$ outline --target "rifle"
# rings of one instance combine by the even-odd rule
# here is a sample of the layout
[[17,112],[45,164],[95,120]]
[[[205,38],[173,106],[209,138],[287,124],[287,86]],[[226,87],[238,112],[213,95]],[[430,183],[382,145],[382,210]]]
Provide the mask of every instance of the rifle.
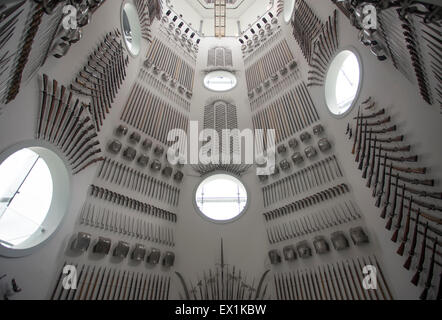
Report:
[[361,107],[359,107],[358,114],[358,120],[356,121],[356,125],[355,138],[353,143],[353,147],[351,151],[352,154],[355,154],[356,150],[356,145],[358,141],[359,127],[359,116],[361,113]]
[[43,74],[43,92],[42,90],[43,95],[42,102],[40,110],[40,115],[38,119],[37,130],[37,138],[40,138],[42,130],[42,128],[43,118],[46,111],[47,100],[48,92],[48,76],[45,74]]
[[428,192],[423,190],[419,190],[408,187],[405,185],[400,188],[407,190],[406,191],[408,192],[417,195],[421,197],[427,197],[439,200],[442,200],[442,192]]
[[392,167],[390,163],[390,172],[389,179],[387,187],[385,200],[383,209],[381,213],[381,218],[385,219],[386,215],[386,211],[388,207],[390,200],[391,191],[392,177],[391,173],[392,171]]
[[438,243],[438,239],[437,236],[434,240],[433,245],[432,254],[428,272],[427,277],[425,284],[425,287],[420,297],[421,300],[426,300],[427,298],[428,292],[431,286],[434,272],[435,260],[435,255]]
[[418,231],[419,221],[420,213],[420,209],[418,209],[418,213],[416,217],[414,232],[411,246],[409,251],[409,255],[405,263],[404,264],[404,268],[408,270],[410,269],[412,261],[413,256],[414,256],[417,243]]
[[[379,191],[377,191],[377,200],[375,205],[378,209],[379,208],[382,200],[382,196],[384,191],[386,177],[386,173],[387,163],[386,165],[387,158],[387,154],[385,154],[384,157],[384,164],[382,178],[381,183],[381,187]],[[375,188],[374,193],[375,193],[377,188],[379,177],[377,177],[376,180]],[[379,175],[380,168],[378,168],[378,172],[377,174]],[[379,167],[379,162],[378,165]]]
[[[361,170],[363,169],[364,160],[366,155],[367,143],[367,122],[365,122],[364,140],[363,146],[361,154],[359,161],[358,169]],[[370,133],[371,135],[371,130]]]
[[[407,146],[397,147],[373,147],[373,149],[379,149],[382,151],[395,153],[398,152],[410,152],[411,150],[411,145],[405,145]],[[379,142],[379,138],[378,140],[376,135],[375,140],[376,138]]]
[[360,110],[360,106],[358,112],[358,119],[356,123],[356,128],[354,137],[354,142],[352,150],[352,154],[355,154],[357,142],[358,142],[359,123]]
[[384,119],[373,122],[366,124],[369,126],[379,126],[390,122],[391,121],[391,117],[388,117],[384,118]]
[[427,171],[425,167],[419,168],[413,168],[405,167],[393,166],[393,168],[394,170],[406,173],[413,174],[426,174],[426,170]]
[[361,115],[356,118],[353,119],[368,119],[375,118],[381,115],[384,115],[385,113],[385,109],[381,109],[380,111],[364,116],[361,112]]
[[[365,164],[364,169],[362,176],[363,179],[366,179],[367,177],[368,169],[370,165],[371,151],[372,147],[371,146],[371,142],[372,132],[370,129],[369,141],[368,145],[368,149],[366,159],[367,159]],[[373,154],[375,153],[373,149]]]
[[[377,137],[376,135],[374,142],[374,146],[372,158],[370,164],[370,169],[367,182],[366,185],[369,188],[371,188],[373,178],[376,162],[376,151]],[[380,158],[378,164],[380,168]],[[378,151],[381,152],[381,149]]]
[[362,142],[362,136],[363,132],[362,128],[363,126],[363,122],[361,118],[361,122],[359,127],[359,131],[358,136],[359,134],[358,143],[358,144],[356,152],[355,162],[359,162],[360,152],[361,154]]
[[[404,136],[402,135],[398,135],[400,136],[385,138],[378,138],[377,140],[382,143],[386,143],[401,142],[404,140]],[[387,151],[386,149],[385,151]]]
[[411,281],[411,283],[415,285],[416,287],[418,284],[420,279],[420,275],[423,269],[424,263],[425,262],[426,250],[427,235],[428,229],[428,223],[427,221],[424,231],[423,240],[422,240],[420,257],[418,263],[417,270]]
[[[373,130],[371,129],[374,134],[384,134],[396,131],[397,130],[397,126],[396,125],[386,128],[377,130]],[[365,133],[367,133],[367,128],[365,128],[364,134]],[[366,123],[366,127],[367,127],[367,121]]]
[[[404,187],[402,190],[402,197],[401,204],[397,221],[395,225],[395,230],[391,240],[392,241],[396,243],[397,241],[398,234],[402,224],[403,215],[405,196],[405,184]],[[409,210],[411,210],[411,199],[410,201]]]
[[398,175],[396,175],[396,182],[395,191],[394,195],[393,202],[390,214],[390,217],[387,223],[386,228],[387,230],[391,230],[391,228],[392,224],[396,209],[397,204],[398,188]]
[[402,237],[402,241],[399,248],[398,247],[397,254],[399,254],[401,256],[403,256],[404,251],[406,242],[408,241],[408,236],[410,228],[411,214],[411,210],[413,201],[413,197],[410,197],[409,205],[408,209],[408,213],[405,227],[404,232]]
[[44,139],[48,138],[47,137],[48,129],[50,121],[50,120],[52,117],[52,115],[55,104],[58,88],[58,83],[54,78],[53,80],[53,87],[52,85],[53,93],[51,99],[51,101],[49,111],[45,121],[45,126],[43,136]]
[[[435,180],[433,179],[413,179],[402,176],[399,175],[399,180],[400,180],[413,185],[417,185],[434,186],[435,182]],[[432,197],[436,197],[436,199],[439,199],[439,194],[437,193],[431,193]],[[425,192],[424,194],[428,195],[430,194]]]

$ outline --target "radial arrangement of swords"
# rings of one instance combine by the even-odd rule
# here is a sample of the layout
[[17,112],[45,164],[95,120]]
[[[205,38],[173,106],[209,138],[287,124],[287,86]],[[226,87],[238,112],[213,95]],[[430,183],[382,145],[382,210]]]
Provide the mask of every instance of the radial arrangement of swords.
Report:
[[264,272],[258,282],[255,282],[256,279],[247,275],[247,273],[238,268],[229,265],[225,263],[223,240],[221,239],[220,263],[217,264],[215,268],[203,272],[203,277],[197,277],[195,286],[191,280],[186,281],[183,275],[179,272],[175,272],[184,292],[179,294],[183,300],[263,300],[269,298],[267,275],[271,270]]

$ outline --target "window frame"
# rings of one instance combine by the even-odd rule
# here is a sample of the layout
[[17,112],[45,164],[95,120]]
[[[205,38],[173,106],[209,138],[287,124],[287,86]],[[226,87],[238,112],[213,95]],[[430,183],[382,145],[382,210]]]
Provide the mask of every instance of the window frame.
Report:
[[[286,24],[290,24],[294,13],[297,8],[297,3],[296,5],[297,0],[290,0],[288,1],[284,1],[283,16],[284,21]],[[286,3],[287,5],[289,1],[294,1],[291,4],[292,6],[290,10],[291,10],[290,18],[287,21]]]
[[[139,56],[141,52],[142,48],[142,35],[141,26],[138,15],[136,7],[131,1],[126,0],[122,2],[120,10],[120,27],[124,45],[125,45],[127,51],[131,57],[135,58]],[[133,8],[136,19],[136,23],[137,29],[135,29],[139,34],[136,36],[138,44],[137,52],[133,52],[136,50],[130,48],[125,36],[123,25],[124,23],[124,15],[125,11],[124,9],[126,5],[132,6]],[[132,33],[134,32],[134,26],[132,23],[135,23],[135,21],[130,21],[131,17],[126,13],[128,18]],[[135,47],[136,49],[136,45],[132,44],[132,48]]]
[[[193,191],[192,196],[192,202],[195,210],[198,214],[201,217],[205,220],[212,223],[220,225],[224,225],[232,223],[237,221],[243,217],[247,212],[250,205],[252,196],[246,184],[239,177],[232,174],[228,172],[220,170],[217,170],[212,172],[201,177],[201,178],[196,185]],[[246,203],[243,210],[239,214],[234,217],[230,219],[224,220],[217,220],[209,217],[204,213],[200,209],[197,203],[196,199],[196,195],[199,188],[202,183],[208,179],[217,175],[224,175],[229,176],[239,181],[243,186],[246,192],[247,198]]]
[[[350,46],[349,47],[345,47],[340,50],[333,57],[328,67],[327,72],[324,83],[323,89],[324,99],[324,103],[328,113],[334,118],[338,119],[342,119],[352,112],[352,111],[359,101],[364,82],[363,83],[364,73],[364,67],[362,58],[358,51],[354,47]],[[359,81],[358,88],[356,92],[355,96],[352,102],[345,112],[340,114],[336,114],[332,112],[329,104],[329,99],[328,96],[332,95],[328,91],[329,85],[327,82],[330,72],[334,72],[334,82],[333,86],[334,90],[333,96],[337,95],[336,94],[336,81],[338,77],[340,68],[342,67],[342,63],[340,63],[340,67],[338,69],[334,64],[336,58],[345,51],[348,51],[355,55],[356,58],[359,65]]]
[[60,228],[68,212],[71,201],[71,174],[63,156],[50,144],[44,141],[34,140],[30,140],[19,143],[7,148],[0,153],[0,165],[10,156],[18,151],[27,148],[35,152],[44,160],[50,171],[53,181],[53,191],[51,204],[45,218],[42,223],[45,227],[45,233],[38,232],[38,230],[22,243],[16,247],[12,248],[6,246],[0,243],[0,256],[8,258],[16,258],[28,256],[34,253],[46,245],[49,240],[55,235]]
[[[225,93],[234,90],[238,85],[238,78],[234,73],[227,70],[220,69],[218,70],[214,70],[209,72],[204,76],[203,80],[203,84],[204,88],[210,91],[218,93]],[[209,87],[206,83],[209,76],[213,74],[217,74],[217,73],[221,76],[232,76],[235,81],[234,80],[234,85],[230,88],[226,90],[217,90]]]

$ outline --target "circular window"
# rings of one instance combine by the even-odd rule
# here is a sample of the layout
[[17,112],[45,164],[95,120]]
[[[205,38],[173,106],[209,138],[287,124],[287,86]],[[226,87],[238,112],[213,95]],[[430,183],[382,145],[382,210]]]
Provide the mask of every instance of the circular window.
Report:
[[132,56],[136,57],[140,53],[141,45],[141,29],[140,25],[137,11],[135,7],[132,3],[127,2],[123,4],[121,12],[121,26],[123,33],[123,37],[128,51]]
[[289,23],[293,14],[294,8],[295,10],[295,0],[285,0],[284,3],[284,19],[286,23]]
[[11,152],[8,152],[0,158],[0,255],[14,257],[28,255],[31,249],[37,247],[50,237],[58,227],[68,206],[69,188],[69,176],[62,160],[54,153],[48,149],[37,147],[15,149]]
[[195,203],[200,213],[205,217],[215,222],[228,222],[237,218],[245,212],[248,202],[248,196],[245,188],[241,181],[231,175],[223,174],[216,174],[207,178],[198,186],[195,197]]
[[352,50],[343,50],[332,61],[328,70],[325,83],[325,95],[327,107],[334,116],[343,116],[349,112],[355,101],[360,90],[361,78],[361,65],[358,57]]
[[234,88],[237,84],[237,79],[235,75],[229,72],[225,71],[215,71],[207,74],[204,79],[204,83],[205,87],[211,90],[221,92],[230,90]]

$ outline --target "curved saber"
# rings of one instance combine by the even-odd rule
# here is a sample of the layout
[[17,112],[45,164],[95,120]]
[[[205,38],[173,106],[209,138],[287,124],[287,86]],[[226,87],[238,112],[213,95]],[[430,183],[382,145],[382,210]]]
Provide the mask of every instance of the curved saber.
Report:
[[266,270],[262,276],[260,281],[256,292],[255,299],[256,301],[259,298],[262,286],[264,282],[265,278],[270,271],[271,270],[267,270],[267,272]]
[[187,300],[191,300],[190,297],[190,296],[187,286],[183,277],[179,272],[175,272],[175,273],[179,279],[183,287],[186,299]]

